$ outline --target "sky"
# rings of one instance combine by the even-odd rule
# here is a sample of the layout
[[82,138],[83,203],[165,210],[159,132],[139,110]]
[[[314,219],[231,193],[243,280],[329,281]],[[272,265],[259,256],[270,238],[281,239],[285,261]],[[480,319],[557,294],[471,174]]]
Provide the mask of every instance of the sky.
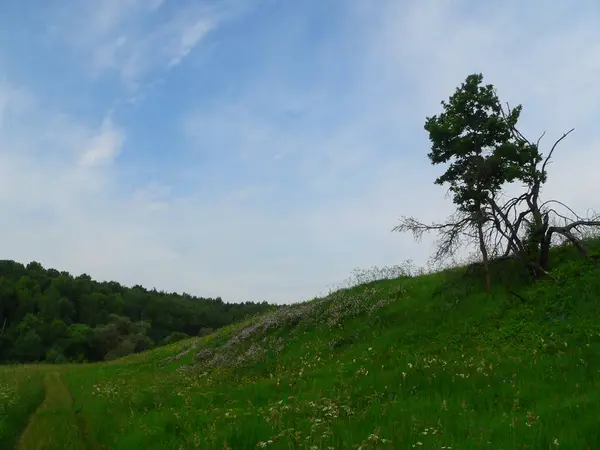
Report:
[[502,101],[523,105],[521,131],[534,139],[546,130],[543,151],[567,129],[576,128],[556,153],[544,195],[567,202],[581,213],[600,208],[600,135],[597,124],[600,119],[600,3],[594,0],[517,1],[407,0],[96,0],[1,1],[0,7],[0,257],[26,263],[30,261],[98,279],[208,297],[220,296],[227,302],[265,301],[284,304],[313,298],[345,279],[353,269],[399,264],[408,259],[424,265],[433,250],[432,239],[417,243],[408,235],[390,232],[402,216],[415,216],[425,221],[444,220],[453,208],[444,188],[432,185],[441,169],[428,164],[429,141],[424,127],[425,117],[440,113],[441,104],[470,73],[483,73],[485,82],[494,84]]

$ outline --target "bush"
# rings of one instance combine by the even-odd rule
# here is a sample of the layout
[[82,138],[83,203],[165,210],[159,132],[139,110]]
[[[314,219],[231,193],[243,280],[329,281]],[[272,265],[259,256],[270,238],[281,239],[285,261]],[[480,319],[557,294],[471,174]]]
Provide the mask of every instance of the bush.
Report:
[[116,348],[113,349],[106,353],[105,358],[106,361],[112,360],[126,356],[135,353],[136,343],[129,339],[123,339]]
[[66,363],[67,359],[64,355],[61,349],[56,347],[52,347],[46,352],[45,359],[47,362],[55,364],[61,364]]
[[163,344],[171,344],[180,341],[189,337],[186,333],[180,332],[173,332],[172,334],[168,336],[163,340]]

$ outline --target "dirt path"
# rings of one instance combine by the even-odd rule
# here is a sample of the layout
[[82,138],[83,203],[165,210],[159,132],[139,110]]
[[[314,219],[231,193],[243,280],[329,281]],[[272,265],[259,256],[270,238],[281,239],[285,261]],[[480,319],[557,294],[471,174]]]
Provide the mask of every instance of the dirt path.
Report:
[[72,398],[68,389],[62,381],[58,372],[47,373],[44,379],[45,398],[42,404],[31,418],[19,441],[17,450],[87,450],[85,442],[75,414],[72,408]]

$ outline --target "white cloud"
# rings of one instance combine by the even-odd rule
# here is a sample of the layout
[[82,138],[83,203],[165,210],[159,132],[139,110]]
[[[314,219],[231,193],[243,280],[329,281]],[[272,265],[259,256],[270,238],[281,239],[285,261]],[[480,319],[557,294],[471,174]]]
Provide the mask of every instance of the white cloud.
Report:
[[214,21],[213,21],[202,18],[192,24],[184,27],[180,30],[172,48],[169,53],[172,55],[167,67],[173,67],[179,64],[190,52],[208,33],[214,29],[215,25]]
[[[300,84],[276,69],[290,51],[283,35],[258,74],[240,81],[233,96],[189,112],[184,129],[200,156],[184,160],[170,184],[158,169],[155,179],[142,180],[124,172],[119,153],[138,143],[119,120],[106,119],[99,125],[47,107],[13,84],[0,84],[0,117],[5,124],[0,135],[0,199],[4,209],[0,221],[0,243],[4,257],[26,262],[37,260],[48,266],[131,284],[224,297],[227,301],[266,300],[282,303],[306,299],[345,278],[355,266],[395,264],[409,258],[424,263],[432,240],[417,245],[410,236],[390,233],[400,215],[414,215],[426,221],[444,219],[453,207],[444,197],[444,189],[432,185],[439,168],[430,167],[427,160],[428,142],[423,126],[425,116],[438,113],[440,100],[447,98],[468,73],[483,71],[486,81],[496,84],[503,99],[524,105],[523,130],[534,137],[548,128],[549,139],[574,126],[577,132],[557,152],[546,193],[583,209],[597,207],[600,193],[594,170],[600,164],[595,123],[600,102],[594,86],[599,74],[600,35],[596,5],[587,1],[566,20],[568,2],[527,4],[511,1],[496,5],[446,1],[382,2],[356,2],[353,32],[361,33],[361,51],[344,81],[347,88],[337,99],[336,87],[314,76],[314,85]],[[74,13],[79,25],[68,31],[81,39],[73,44],[102,73],[113,70],[130,83],[147,80],[154,71],[178,63],[228,15],[207,9],[184,9],[155,23],[147,20],[167,6],[138,0],[90,2]],[[318,50],[324,76],[334,70],[342,57],[349,56],[330,43],[320,42]],[[205,166],[216,160],[220,170],[209,173]],[[290,111],[298,120],[282,120]]]
[[79,57],[87,59],[96,77],[112,71],[119,75],[127,87],[134,90],[148,82],[147,77],[156,78],[155,71],[164,71],[179,65],[202,40],[222,22],[235,15],[247,7],[238,1],[230,0],[219,3],[218,7],[206,1],[182,1],[176,9],[165,12],[162,1],[130,0],[102,0],[98,2],[83,2],[77,7],[62,11],[58,16],[62,24],[61,29],[54,29],[53,35],[61,40],[69,43]]
[[98,133],[91,137],[88,145],[83,151],[79,162],[82,166],[91,167],[109,164],[117,157],[120,152],[125,140],[123,133],[113,125],[112,120],[107,118],[103,122]]
[[[361,11],[370,21],[369,52],[363,58],[370,66],[349,96],[356,101],[345,105],[355,113],[323,135],[306,128],[299,133],[260,118],[261,106],[270,101],[279,106],[299,98],[297,90],[279,91],[277,81],[265,74],[264,84],[253,84],[235,103],[195,114],[187,121],[187,130],[198,137],[198,150],[205,152],[209,141],[241,157],[247,154],[266,162],[268,157],[277,161],[271,170],[289,170],[285,160],[299,170],[305,182],[303,193],[322,192],[321,197],[292,213],[300,225],[292,230],[279,229],[271,222],[260,235],[268,234],[273,243],[281,236],[295,236],[295,245],[283,240],[276,244],[296,265],[296,274],[274,263],[273,285],[287,278],[291,286],[301,278],[303,264],[315,264],[309,279],[338,279],[355,265],[392,264],[409,257],[420,263],[425,262],[433,239],[427,239],[422,246],[414,245],[409,237],[388,232],[400,215],[414,215],[426,221],[444,220],[453,207],[442,189],[431,186],[441,167],[431,168],[427,162],[428,141],[423,127],[425,116],[439,113],[441,99],[446,99],[470,72],[484,72],[485,80],[496,85],[503,100],[524,105],[522,130],[533,138],[548,129],[547,145],[572,126],[578,129],[558,150],[544,195],[567,201],[584,214],[587,208],[599,208],[600,189],[593,174],[600,161],[594,123],[600,111],[600,99],[594,87],[600,74],[598,59],[592,56],[600,53],[600,32],[597,28],[598,10],[579,11],[565,22],[566,1],[551,6],[537,2],[524,9],[520,3],[487,4],[471,9],[473,2],[422,1],[410,2],[375,2]],[[310,92],[304,92],[302,107],[317,115],[326,107]],[[353,178],[359,186],[351,187]]]
[[383,25],[376,32],[376,59],[388,68],[385,87],[395,78],[406,80],[411,93],[404,101],[404,107],[413,112],[414,120],[423,123],[424,117],[439,112],[439,100],[447,98],[469,73],[483,72],[485,82],[494,84],[498,89],[500,97],[512,105],[523,103],[522,132],[535,139],[546,129],[549,135],[543,142],[548,146],[564,132],[574,126],[577,131],[562,144],[555,157],[556,161],[548,192],[586,199],[587,203],[597,203],[598,189],[580,189],[580,183],[565,183],[565,175],[583,171],[580,161],[587,161],[586,167],[594,167],[600,160],[600,153],[591,150],[598,142],[593,125],[600,113],[600,96],[596,88],[600,70],[600,31],[596,25],[600,15],[600,9],[595,2],[584,2],[576,12],[569,1],[560,1],[549,4],[539,1],[523,4],[516,1],[480,4],[476,8],[472,2],[426,1],[407,3],[388,2],[388,7],[381,9]]

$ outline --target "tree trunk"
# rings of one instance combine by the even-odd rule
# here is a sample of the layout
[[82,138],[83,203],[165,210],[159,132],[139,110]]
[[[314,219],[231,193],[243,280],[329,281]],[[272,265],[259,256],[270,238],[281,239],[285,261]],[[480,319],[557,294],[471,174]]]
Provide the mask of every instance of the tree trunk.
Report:
[[547,272],[549,263],[550,247],[552,238],[553,230],[547,230],[543,239],[541,243],[539,263],[540,267]]
[[486,285],[487,293],[491,292],[491,280],[489,270],[489,258],[485,242],[483,230],[483,225],[482,221],[479,221],[478,226],[479,243],[480,249],[482,256],[482,260]]

